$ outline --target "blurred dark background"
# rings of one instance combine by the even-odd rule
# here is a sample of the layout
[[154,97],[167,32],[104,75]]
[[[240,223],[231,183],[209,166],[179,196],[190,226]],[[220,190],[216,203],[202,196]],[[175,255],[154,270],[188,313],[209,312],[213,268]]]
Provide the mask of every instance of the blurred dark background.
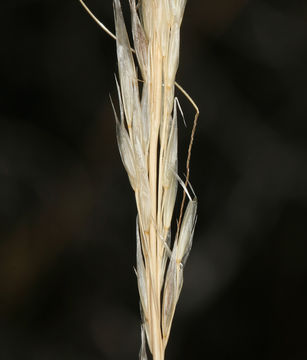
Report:
[[[140,340],[138,297],[133,266],[135,262],[135,211],[134,199],[119,157],[116,143],[114,121],[108,94],[116,97],[114,74],[116,70],[115,44],[87,15],[76,0],[13,0],[1,2],[0,14],[0,90],[0,360],[122,360],[137,359]],[[199,199],[199,217],[193,248],[185,272],[185,284],[176,314],[166,359],[251,360],[307,360],[307,244],[306,240],[307,190],[307,3],[303,0],[189,0],[187,6],[182,31],[182,51],[178,80],[197,102],[201,111],[191,167],[191,180]],[[188,126],[180,126],[180,155],[182,171],[193,118],[193,107],[178,93]],[[87,4],[106,25],[113,29],[112,0],[88,0]]]

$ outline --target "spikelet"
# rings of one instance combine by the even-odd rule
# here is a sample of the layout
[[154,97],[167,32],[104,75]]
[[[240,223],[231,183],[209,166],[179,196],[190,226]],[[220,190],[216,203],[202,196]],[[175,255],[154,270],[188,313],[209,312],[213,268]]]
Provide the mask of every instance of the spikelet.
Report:
[[[175,79],[179,61],[180,28],[185,7],[186,0],[140,0],[136,6],[136,0],[129,0],[130,5],[133,43],[136,58],[142,79],[138,79],[134,57],[129,41],[119,0],[114,0],[114,14],[115,20],[119,83],[116,79],[120,111],[120,120],[115,112],[118,145],[123,163],[135,194],[138,213],[136,227],[136,271],[142,319],[141,334],[142,343],[139,356],[140,360],[147,360],[146,342],[154,360],[163,360],[177,303],[183,283],[183,269],[191,248],[196,219],[197,203],[196,198],[191,198],[185,185],[178,177],[178,140],[177,107],[181,110],[178,102],[174,97]],[[172,245],[171,239],[171,226],[177,193],[178,182],[182,185],[189,198],[182,221],[179,225]]]

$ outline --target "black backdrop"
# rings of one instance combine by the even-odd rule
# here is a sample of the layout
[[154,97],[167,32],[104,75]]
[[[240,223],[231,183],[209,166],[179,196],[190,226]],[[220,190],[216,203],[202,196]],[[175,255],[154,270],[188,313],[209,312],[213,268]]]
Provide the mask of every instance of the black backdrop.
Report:
[[[118,154],[109,95],[116,96],[113,74],[116,70],[115,44],[87,15],[76,0],[7,0],[1,2],[0,13],[0,258],[0,360],[62,360],[136,359],[140,342],[138,298],[133,267],[135,263],[135,208],[133,196]],[[235,359],[300,360],[307,359],[307,263],[306,259],[307,171],[306,136],[307,132],[307,6],[304,0],[217,0],[189,0],[182,29],[181,61],[178,79],[199,104],[201,112],[191,167],[191,179],[199,200],[199,217],[193,248],[185,272],[185,284],[177,310],[166,359],[192,359],[225,360]],[[188,126],[180,126],[180,155],[182,171],[194,112],[188,102],[178,93]],[[88,0],[88,4],[103,22],[113,30],[112,0]]]

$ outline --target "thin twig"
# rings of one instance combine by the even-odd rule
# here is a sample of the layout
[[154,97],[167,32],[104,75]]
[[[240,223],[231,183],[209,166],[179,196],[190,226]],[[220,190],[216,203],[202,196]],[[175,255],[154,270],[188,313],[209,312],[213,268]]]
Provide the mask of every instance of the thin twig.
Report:
[[[189,183],[190,171],[190,164],[192,149],[193,143],[198,121],[199,113],[199,109],[194,101],[190,96],[180,85],[176,83],[177,87],[190,102],[196,111],[194,119],[193,126],[191,134],[190,141],[188,149],[188,154],[186,164],[186,176],[185,187],[187,187]],[[181,224],[182,220],[184,205],[186,197],[186,193],[184,189],[183,190],[183,196],[180,209],[179,219],[177,224],[177,228],[176,237],[178,237]]]

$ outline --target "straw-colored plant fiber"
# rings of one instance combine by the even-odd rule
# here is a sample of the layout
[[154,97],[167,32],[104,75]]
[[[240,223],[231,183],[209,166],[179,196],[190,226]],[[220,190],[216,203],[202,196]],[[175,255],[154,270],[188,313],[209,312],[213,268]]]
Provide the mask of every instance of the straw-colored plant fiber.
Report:
[[[183,283],[183,269],[191,248],[196,219],[197,200],[189,195],[187,188],[188,180],[183,184],[177,173],[178,149],[177,109],[181,111],[178,101],[174,96],[175,88],[175,79],[179,61],[180,28],[187,0],[140,0],[137,5],[135,0],[130,0],[131,18],[134,51],[130,45],[119,0],[114,0],[114,9],[119,81],[116,81],[119,100],[119,117],[113,107],[116,119],[117,140],[121,157],[135,195],[137,208],[136,235],[137,244],[136,271],[140,300],[142,320],[142,343],[140,353],[140,360],[147,360],[146,342],[154,360],[163,360],[177,303]],[[178,182],[182,185],[189,200],[184,211],[182,206],[175,236],[171,241],[171,226],[177,193]],[[135,54],[140,72],[136,69],[133,52]]]

